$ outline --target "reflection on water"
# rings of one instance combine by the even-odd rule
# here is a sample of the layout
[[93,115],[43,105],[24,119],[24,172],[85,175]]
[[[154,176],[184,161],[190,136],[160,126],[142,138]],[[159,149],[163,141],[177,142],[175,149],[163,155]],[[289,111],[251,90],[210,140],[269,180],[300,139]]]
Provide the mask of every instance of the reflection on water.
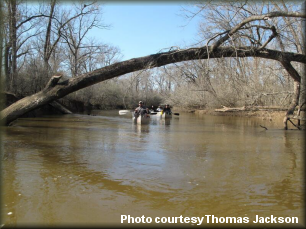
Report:
[[[3,190],[2,217],[4,225],[57,225],[74,224],[95,225],[120,224],[120,215],[160,217],[169,216],[201,217],[205,215],[247,217],[254,221],[257,214],[263,217],[272,215],[286,217],[297,216],[302,223],[303,195],[302,191],[304,135],[301,131],[284,131],[270,122],[252,118],[222,117],[205,116],[200,117],[190,114],[181,114],[180,117],[164,120],[152,117],[149,125],[138,125],[133,123],[130,116],[119,116],[117,112],[97,112],[92,115],[69,115],[27,119],[20,119],[13,127],[3,127],[2,174]],[[259,125],[268,126],[268,131],[263,130]]]

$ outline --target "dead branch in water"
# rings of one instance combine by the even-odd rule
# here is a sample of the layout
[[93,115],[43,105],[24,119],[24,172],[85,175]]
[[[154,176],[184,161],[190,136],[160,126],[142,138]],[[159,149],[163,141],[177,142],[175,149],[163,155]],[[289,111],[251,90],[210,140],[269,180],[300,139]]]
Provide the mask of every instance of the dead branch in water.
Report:
[[265,126],[259,125],[261,127],[265,129],[266,130],[268,130]]
[[292,119],[288,119],[292,124],[293,125],[298,129],[301,130],[301,128],[293,123],[291,120]]

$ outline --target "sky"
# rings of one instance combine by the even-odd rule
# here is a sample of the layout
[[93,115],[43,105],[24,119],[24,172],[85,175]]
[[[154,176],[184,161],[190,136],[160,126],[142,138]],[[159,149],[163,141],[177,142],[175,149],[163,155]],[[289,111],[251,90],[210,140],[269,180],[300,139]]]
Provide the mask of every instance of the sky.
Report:
[[123,55],[123,60],[144,56],[160,52],[168,51],[171,46],[179,46],[182,48],[187,45],[196,43],[196,38],[199,18],[189,21],[182,16],[178,15],[182,13],[182,6],[192,9],[194,8],[191,4],[187,5],[185,2],[162,3],[161,2],[155,3],[151,2],[147,3],[141,2],[127,2],[103,3],[103,22],[111,25],[110,29],[94,29],[90,32],[90,36],[94,37],[104,43],[118,47]]

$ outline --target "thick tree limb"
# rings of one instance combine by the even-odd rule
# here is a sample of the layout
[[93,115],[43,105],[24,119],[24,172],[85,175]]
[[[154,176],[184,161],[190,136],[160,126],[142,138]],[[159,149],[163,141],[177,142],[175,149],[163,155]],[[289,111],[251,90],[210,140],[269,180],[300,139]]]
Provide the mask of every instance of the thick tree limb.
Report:
[[281,61],[282,64],[289,74],[294,80],[294,81],[301,82],[301,77],[297,71],[296,71],[292,65],[291,66],[290,60],[284,60],[286,61]]
[[271,27],[272,33],[271,35],[268,39],[260,48],[261,49],[266,47],[268,43],[272,41],[272,39],[276,37],[277,35],[276,28],[273,26]]
[[51,78],[45,87],[45,90],[47,90],[55,86],[58,82],[62,76],[63,75],[60,75],[56,76],[52,76]]
[[[304,102],[300,105],[299,106],[297,114],[298,115],[296,116],[301,118],[298,118],[298,126],[300,126],[300,121],[303,119],[300,117],[301,110],[302,108],[306,103],[306,102]],[[303,121],[305,121],[304,119]]]
[[56,101],[54,101],[50,103],[49,104],[64,114],[72,114],[72,112],[68,109]]
[[301,130],[301,128],[293,123],[290,119],[288,119],[292,124],[294,126],[298,129]]
[[[174,63],[198,59],[208,59],[207,46],[199,48],[192,48],[188,49],[155,54],[143,57],[135,58],[125,61],[113,64],[103,68],[98,69],[89,73],[58,83],[60,76],[56,76],[52,77],[46,87],[41,91],[33,95],[24,98],[13,104],[0,112],[1,121],[7,124],[11,122],[20,116],[43,105],[65,96],[71,93],[81,89],[106,80],[139,70],[152,68]],[[220,47],[210,54],[209,58],[236,57],[258,57],[275,60],[283,62],[286,60],[306,63],[306,55],[287,52],[282,52],[269,49],[258,49],[250,47],[241,47],[237,48],[229,47]]]
[[286,130],[288,129],[287,124],[288,119],[291,123],[289,116],[293,114],[297,105],[298,105],[300,93],[300,87],[301,77],[299,74],[293,67],[289,61],[281,61],[282,64],[287,71],[294,80],[294,94],[293,99],[290,105],[285,117],[283,121],[284,125],[284,129]]

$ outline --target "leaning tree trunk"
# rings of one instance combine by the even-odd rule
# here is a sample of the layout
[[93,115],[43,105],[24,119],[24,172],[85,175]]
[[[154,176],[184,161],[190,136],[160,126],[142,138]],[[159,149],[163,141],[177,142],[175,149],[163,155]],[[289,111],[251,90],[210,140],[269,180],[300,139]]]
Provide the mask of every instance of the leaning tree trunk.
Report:
[[286,113],[286,115],[283,121],[284,125],[284,129],[287,130],[288,128],[287,123],[289,119],[290,121],[290,115],[291,117],[294,113],[295,109],[298,105],[299,104],[300,90],[301,77],[298,72],[294,69],[290,62],[290,61],[285,60],[287,61],[281,61],[282,64],[287,71],[293,79],[294,81],[294,95],[291,103]]
[[[259,49],[248,47],[219,47],[208,53],[208,50],[212,50],[211,47],[192,48],[184,50],[179,50],[155,54],[143,57],[132,59],[107,66],[85,74],[59,83],[61,76],[53,76],[43,90],[35,94],[20,100],[0,112],[1,120],[4,124],[8,124],[27,112],[31,111],[55,100],[63,97],[71,93],[94,84],[116,77],[139,70],[158,67],[173,63],[198,59],[218,58],[229,57],[258,57],[277,60],[283,62],[288,65],[288,61],[284,62],[284,60],[294,61],[306,63],[306,55],[287,52],[280,52],[275,50],[265,49]],[[289,62],[288,70],[292,71],[292,67]]]
[[300,82],[296,81],[294,81],[294,93],[292,101],[286,113],[286,115],[283,121],[284,125],[284,129],[287,130],[288,128],[287,122],[289,121],[291,116],[293,115],[295,110],[299,103],[300,89]]

